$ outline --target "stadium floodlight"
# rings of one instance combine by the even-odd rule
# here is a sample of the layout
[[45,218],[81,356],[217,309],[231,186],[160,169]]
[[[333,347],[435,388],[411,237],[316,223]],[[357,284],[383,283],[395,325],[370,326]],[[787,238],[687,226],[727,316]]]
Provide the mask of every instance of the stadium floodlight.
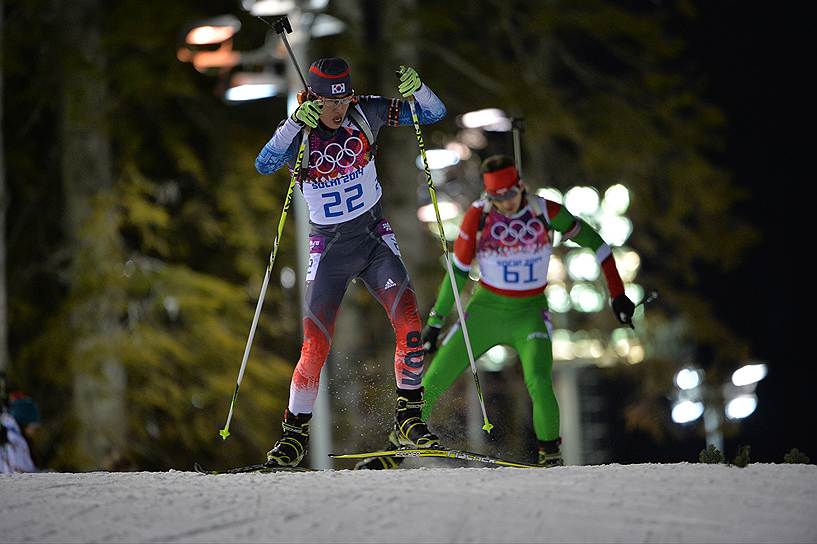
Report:
[[731,379],[733,384],[739,387],[753,384],[758,382],[765,378],[767,374],[767,366],[762,363],[744,365],[734,372]]
[[323,10],[328,6],[329,0],[309,0],[305,1],[287,0],[242,0],[242,7],[253,15],[264,16],[278,16],[290,14],[298,8],[303,12],[314,12]]
[[249,8],[249,10],[252,15],[261,16],[280,16],[285,15],[295,10],[296,6],[295,0],[256,0]]
[[756,395],[752,394],[750,395],[741,395],[729,401],[725,407],[725,411],[728,418],[733,419],[742,419],[747,417],[753,413],[757,406],[758,400]]
[[698,369],[685,368],[676,373],[674,380],[677,387],[682,390],[692,390],[699,386],[703,380],[702,371]]
[[223,15],[198,21],[192,24],[185,36],[185,44],[192,46],[200,46],[217,45],[226,41],[233,37],[241,29],[241,24],[238,18],[232,15]]
[[693,422],[702,416],[704,412],[704,407],[703,402],[686,400],[682,400],[675,403],[672,409],[672,417],[673,421],[680,424]]
[[275,96],[286,89],[286,83],[281,77],[274,74],[263,72],[259,73],[249,72],[237,72],[232,75],[229,86],[225,93],[225,99],[230,102],[240,102],[263,99]]
[[512,128],[512,123],[505,113],[502,109],[492,108],[487,108],[466,113],[461,115],[458,119],[458,123],[465,128],[479,129],[491,132],[509,132]]

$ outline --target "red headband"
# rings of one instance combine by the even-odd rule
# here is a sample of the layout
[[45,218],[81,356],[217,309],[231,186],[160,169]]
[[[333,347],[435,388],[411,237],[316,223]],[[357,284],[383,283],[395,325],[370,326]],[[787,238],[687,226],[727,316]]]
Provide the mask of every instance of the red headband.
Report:
[[514,166],[509,166],[492,172],[487,172],[483,174],[483,180],[486,191],[492,194],[502,194],[519,182],[519,176],[517,170]]

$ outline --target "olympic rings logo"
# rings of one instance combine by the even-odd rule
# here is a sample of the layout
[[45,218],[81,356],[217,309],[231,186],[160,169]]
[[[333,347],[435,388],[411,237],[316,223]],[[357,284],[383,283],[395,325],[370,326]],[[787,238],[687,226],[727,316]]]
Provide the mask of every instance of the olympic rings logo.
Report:
[[310,152],[310,161],[317,172],[323,175],[329,174],[337,167],[346,168],[353,165],[356,159],[363,151],[364,145],[361,139],[355,136],[351,136],[344,141],[343,145],[333,141],[322,150],[315,150]]
[[510,246],[518,242],[525,243],[530,243],[536,241],[545,230],[544,224],[538,218],[531,218],[526,222],[519,219],[515,219],[509,223],[500,222],[492,225],[491,230],[492,237],[500,241],[503,245]]

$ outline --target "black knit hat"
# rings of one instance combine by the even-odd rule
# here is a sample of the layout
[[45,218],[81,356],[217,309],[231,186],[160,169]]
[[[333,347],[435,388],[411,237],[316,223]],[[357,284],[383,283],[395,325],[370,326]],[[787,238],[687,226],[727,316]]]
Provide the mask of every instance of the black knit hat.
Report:
[[350,73],[350,68],[346,61],[340,58],[322,58],[312,63],[306,77],[307,83],[311,92],[319,96],[326,97],[340,97],[349,95],[353,93],[352,83]]

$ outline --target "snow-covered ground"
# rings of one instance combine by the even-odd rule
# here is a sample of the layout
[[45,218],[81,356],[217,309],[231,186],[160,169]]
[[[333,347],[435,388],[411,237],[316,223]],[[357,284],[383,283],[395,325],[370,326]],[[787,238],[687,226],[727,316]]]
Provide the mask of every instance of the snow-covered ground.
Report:
[[423,468],[392,471],[335,471],[207,476],[189,472],[143,473],[60,473],[0,475],[0,542],[533,542],[817,542],[817,466],[755,464],[743,469],[721,465],[681,464],[666,465],[644,464],[553,468],[546,470],[463,468]]

